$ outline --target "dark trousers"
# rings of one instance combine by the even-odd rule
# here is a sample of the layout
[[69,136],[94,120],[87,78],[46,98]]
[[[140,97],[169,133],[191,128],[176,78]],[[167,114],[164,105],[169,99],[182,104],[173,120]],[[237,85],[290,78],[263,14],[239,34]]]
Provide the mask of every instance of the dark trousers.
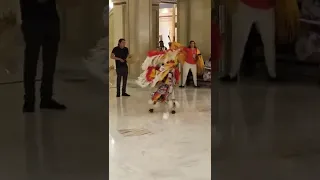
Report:
[[126,93],[126,89],[128,74],[128,68],[126,67],[121,67],[116,69],[117,75],[117,94],[120,94],[121,79],[122,77],[122,93]]
[[58,55],[58,47],[60,39],[60,27],[59,22],[23,22],[21,27],[24,38],[25,43],[24,60],[24,79],[25,101],[35,101],[35,80],[37,73],[37,65],[39,57],[40,49],[42,49],[43,67],[42,75],[41,92],[41,99],[51,99],[53,94],[54,72],[55,72],[57,53]]

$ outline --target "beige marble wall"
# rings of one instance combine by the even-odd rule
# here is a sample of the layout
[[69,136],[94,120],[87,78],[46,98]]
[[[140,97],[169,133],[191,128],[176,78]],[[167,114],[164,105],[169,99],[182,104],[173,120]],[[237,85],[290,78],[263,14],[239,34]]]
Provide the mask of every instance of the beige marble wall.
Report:
[[114,5],[112,10],[110,13],[110,20],[113,24],[109,24],[109,31],[113,33],[110,37],[113,41],[113,47],[117,45],[117,41],[121,38],[125,38],[127,42],[127,46],[129,49],[130,53],[133,57],[131,61],[132,62],[128,62],[129,66],[129,76],[132,78],[136,78],[141,72],[141,63],[145,60],[147,52],[151,49],[156,47],[158,39],[159,25],[158,27],[159,15],[159,7],[155,4],[153,0],[113,0]]
[[3,14],[8,14],[6,13],[13,12],[16,16],[17,20],[17,24],[13,26],[9,26],[0,30],[0,75],[1,73],[1,76],[5,69],[11,72],[9,73],[13,73],[17,71],[17,64],[22,64],[18,61],[22,58],[23,47],[23,43],[21,35],[20,26],[20,9],[19,2],[17,1],[7,0],[3,0],[1,1],[0,2],[0,16]]
[[[108,3],[104,0],[95,0],[95,3],[89,0],[79,0],[80,1],[76,6],[64,7],[58,6],[61,19],[61,29],[62,33],[61,46],[61,50],[70,51],[73,53],[77,53],[80,55],[86,54],[88,49],[93,47],[98,39],[106,33],[103,27],[103,21],[102,17],[103,7]],[[21,22],[19,1],[6,0],[0,2],[0,14],[11,10],[16,13],[17,19],[18,21],[16,26],[9,29],[0,36],[0,65],[13,71],[15,71],[16,64],[20,64],[23,59],[23,51],[24,45],[20,25]],[[61,51],[60,54],[64,54]]]
[[[116,45],[116,41],[114,37],[115,37],[115,32],[114,28],[111,27],[114,27],[114,17],[113,19],[114,15],[113,11],[114,10],[110,11],[109,16],[109,52],[111,53],[114,46]],[[113,65],[115,66],[115,62],[113,60],[109,59],[109,68],[112,64]]]
[[0,14],[5,13],[9,11],[11,11],[18,12],[19,10],[19,1],[7,0],[4,0],[0,1]]
[[183,44],[188,44],[189,40],[190,33],[189,24],[190,19],[189,16],[190,16],[189,11],[190,1],[188,0],[178,0],[177,9],[177,41]]
[[98,39],[106,34],[104,27],[102,14],[104,6],[106,6],[108,2],[104,0],[95,0],[95,3],[89,0],[79,0],[80,2],[74,7],[58,7],[59,9],[61,20],[61,29],[62,33],[61,42],[62,47],[78,51],[78,52],[82,51],[83,52],[88,49],[93,47]]
[[157,3],[153,3],[152,10],[152,39],[153,37],[152,41],[153,43],[151,45],[152,48],[156,48],[158,46],[159,36],[159,13],[160,15],[159,10],[159,4]]
[[190,40],[194,40],[201,51],[205,59],[209,58],[211,51],[211,0],[179,0],[177,5],[178,9],[177,13],[178,15],[178,37],[177,41],[187,45]]
[[[156,48],[158,42],[159,30],[159,11],[158,2],[154,0],[113,0],[114,6],[110,16],[110,33],[111,31],[110,37],[113,41],[115,47],[119,38],[125,38],[127,41],[127,45],[133,57],[132,61],[129,65],[129,76],[132,78],[136,78],[141,72],[140,66],[146,57],[146,53],[151,49]],[[179,0],[177,5],[178,23],[177,41],[187,45],[190,40],[195,40],[202,53],[205,59],[209,58],[211,49],[211,0]]]

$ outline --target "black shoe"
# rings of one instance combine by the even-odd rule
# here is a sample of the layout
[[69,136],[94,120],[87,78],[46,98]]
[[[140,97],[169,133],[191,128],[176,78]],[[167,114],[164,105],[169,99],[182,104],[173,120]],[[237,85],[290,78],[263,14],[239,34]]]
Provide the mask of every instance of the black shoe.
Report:
[[200,88],[200,86],[196,85],[198,86],[194,86],[194,88]]
[[152,113],[154,112],[154,109],[149,109],[149,112]]
[[117,94],[116,97],[120,97],[120,94]]
[[180,88],[184,88],[186,86],[179,86]]
[[129,97],[130,95],[126,93],[122,93],[122,97],[123,96]]
[[23,106],[23,113],[31,113],[35,112],[35,104],[34,103],[26,102],[25,102]]
[[48,99],[50,100],[41,100],[40,107],[41,109],[45,109],[60,110],[65,110],[67,109],[65,105],[61,104],[56,101],[52,99]]
[[232,77],[229,75],[227,75],[222,77],[221,76],[220,81],[225,82],[237,82],[238,80],[237,75],[236,77]]
[[176,114],[176,111],[174,110],[171,111],[172,114]]

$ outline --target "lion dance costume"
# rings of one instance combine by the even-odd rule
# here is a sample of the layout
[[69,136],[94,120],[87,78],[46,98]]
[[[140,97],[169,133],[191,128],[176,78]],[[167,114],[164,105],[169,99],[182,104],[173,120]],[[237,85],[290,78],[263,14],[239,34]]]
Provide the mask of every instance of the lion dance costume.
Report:
[[180,79],[180,72],[178,67],[180,62],[185,60],[185,56],[184,49],[179,43],[173,42],[170,50],[164,51],[152,51],[148,52],[148,55],[142,66],[143,73],[141,74],[136,82],[139,86],[143,88],[150,87],[156,90],[151,93],[151,97],[149,101],[150,106],[149,112],[153,113],[155,108],[161,104],[159,103],[165,103],[168,111],[175,115],[176,109],[179,108],[179,104],[175,97],[175,87],[178,83]]

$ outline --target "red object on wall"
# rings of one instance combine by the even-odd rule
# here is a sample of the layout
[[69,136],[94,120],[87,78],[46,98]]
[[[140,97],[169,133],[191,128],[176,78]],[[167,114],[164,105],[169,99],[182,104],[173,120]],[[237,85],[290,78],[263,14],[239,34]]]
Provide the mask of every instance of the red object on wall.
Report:
[[222,41],[220,32],[219,27],[219,25],[214,21],[212,21],[211,28],[211,63],[212,71],[214,72],[218,71],[219,64],[219,60],[221,56],[222,47]]

